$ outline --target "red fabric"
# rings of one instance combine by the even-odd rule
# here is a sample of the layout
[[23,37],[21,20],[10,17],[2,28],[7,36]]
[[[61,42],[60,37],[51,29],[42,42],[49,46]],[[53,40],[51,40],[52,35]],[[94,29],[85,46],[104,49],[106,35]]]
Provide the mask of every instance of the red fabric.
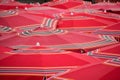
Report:
[[6,47],[0,46],[0,53],[7,52],[11,51],[13,49]]
[[43,50],[46,49],[50,49],[44,46],[33,46],[35,47],[31,47],[29,48],[35,50],[39,49]]
[[24,9],[26,6],[28,8],[33,6],[34,5],[25,4],[17,2],[6,2],[8,3],[4,3],[0,4],[0,9],[8,10],[11,9],[15,9],[17,7],[21,9]]
[[81,28],[85,27],[83,28],[87,27],[85,28],[90,27],[92,28],[93,27],[98,27],[96,26],[100,27],[101,26],[102,27],[106,25],[106,24],[99,22],[93,19],[88,19],[90,20],[72,20],[60,21],[58,25],[58,28],[75,28],[73,27],[77,28],[75,27]]
[[107,27],[108,28],[103,28],[106,30],[114,30],[112,31],[116,30],[118,31],[119,29],[120,31],[120,26],[119,28],[120,22],[118,23],[117,23]]
[[[84,66],[82,69],[82,67],[78,70],[72,72],[62,76],[63,77],[77,80],[83,79],[81,80],[89,80],[87,79],[94,80],[106,80],[110,79],[111,80],[120,79],[119,73],[120,69],[119,67],[115,67],[107,65],[101,64],[96,64],[98,65],[95,65],[91,66],[93,65],[84,68]],[[75,76],[78,75],[80,76]]]
[[2,33],[1,32],[0,41],[5,40],[10,38],[18,36],[17,35],[17,33],[16,32],[13,32],[9,33]]
[[[9,16],[5,17],[0,17],[0,25],[9,26],[13,28],[20,26],[27,26],[32,25],[39,24],[43,21],[42,20],[44,17],[37,15],[33,15],[26,12],[21,12],[23,11],[19,12],[18,11],[18,15]],[[18,21],[16,23],[16,20],[20,20]]]
[[[4,75],[3,76],[1,67],[6,68],[25,68],[26,66],[26,69],[35,67],[34,68],[35,70],[39,68],[42,69],[49,69],[53,68],[57,69],[60,68],[68,70],[65,72],[57,74],[59,75],[52,74],[52,76],[59,76],[57,77],[62,79],[53,78],[49,80],[63,80],[61,79],[70,80],[119,80],[120,78],[119,73],[120,75],[119,61],[113,62],[110,63],[111,59],[101,59],[98,57],[89,56],[85,53],[81,55],[80,49],[68,51],[63,50],[59,50],[62,52],[54,53],[41,53],[43,52],[39,53],[40,52],[34,53],[34,51],[47,49],[48,51],[51,50],[58,50],[55,48],[56,49],[50,48],[49,50],[49,47],[56,47],[62,44],[64,49],[64,45],[69,44],[76,44],[78,43],[82,46],[91,46],[95,45],[95,47],[91,47],[86,50],[90,51],[93,50],[98,49],[98,56],[100,53],[106,55],[104,56],[111,55],[117,55],[118,59],[120,54],[119,50],[120,48],[120,44],[112,44],[108,46],[106,46],[107,42],[112,41],[113,40],[107,40],[107,38],[110,38],[110,36],[103,36],[101,37],[105,37],[106,42],[99,42],[88,45],[86,44],[97,41],[101,41],[101,39],[98,35],[94,35],[94,33],[86,33],[79,31],[81,30],[75,31],[71,31],[70,33],[69,29],[78,28],[90,28],[99,27],[103,28],[103,26],[108,26],[105,30],[119,30],[119,19],[111,18],[106,17],[110,14],[108,13],[99,13],[89,14],[85,13],[76,13],[72,16],[81,16],[90,17],[90,19],[86,19],[82,18],[84,20],[66,20],[60,19],[59,23],[58,24],[58,28],[68,28],[68,32],[67,30],[63,30],[63,32],[54,33],[52,30],[50,35],[48,35],[49,31],[45,33],[47,34],[36,36],[37,35],[29,36],[23,36],[19,35],[19,37],[16,32],[12,33],[7,33],[5,34],[1,33],[0,40],[0,80],[43,80],[43,76],[45,76],[45,72],[41,75],[27,75],[23,74],[23,75],[19,74],[11,75],[11,76],[8,74]],[[22,28],[18,26],[26,26],[31,25],[40,24],[42,21],[44,17],[49,17],[53,18],[54,16],[52,15],[58,14],[63,12],[66,13],[61,16],[63,17],[67,17],[71,16],[67,11],[60,9],[56,9],[50,8],[52,9],[36,10],[34,11],[30,10],[26,11],[22,11],[17,15],[6,17],[0,17],[0,25],[7,25],[12,27],[13,28],[19,27],[20,30]],[[22,54],[17,50],[11,51],[11,48],[8,48],[9,47],[13,47],[18,46],[20,45],[25,45],[31,48],[25,48],[22,50],[33,50],[33,52],[27,53],[27,52],[23,54]],[[71,8],[81,4],[68,2],[68,5],[66,2],[65,5],[61,8],[66,9]],[[37,42],[38,42],[43,46],[36,47]],[[72,69],[67,69],[69,67],[75,67]],[[104,17],[99,15],[104,14],[105,14]],[[96,45],[99,44],[97,45],[104,44],[100,46],[100,47]],[[85,45],[81,45],[81,44],[86,43]],[[60,8],[62,6],[56,6]],[[7,46],[7,47],[3,47],[1,46]],[[102,46],[102,47],[104,46],[104,48],[100,48]],[[35,47],[31,47],[31,46],[35,46]],[[114,25],[112,24],[117,23]],[[51,76],[50,74],[48,77]],[[70,52],[73,51],[75,52]],[[6,52],[8,53],[3,53]],[[109,61],[108,63],[106,62]]]
[[30,6],[21,6],[23,5],[19,6],[15,5],[16,6],[12,5],[11,6],[7,5],[0,5],[0,9],[7,10],[12,9],[16,9],[16,7],[21,8],[19,9],[24,9],[25,7],[30,8],[28,7],[33,7],[29,5]]
[[[67,11],[62,9],[58,9],[50,7],[40,6],[42,7],[35,7],[29,8],[28,14],[29,13],[33,14],[37,15],[35,14],[41,15],[45,15],[50,17],[54,17],[55,14],[58,14],[64,12],[69,12]],[[48,13],[49,11],[49,15]]]
[[120,6],[118,4],[114,3],[102,2],[103,3],[99,3],[91,5],[90,8],[99,9],[112,10],[119,10]]
[[[94,14],[88,14],[88,13],[75,13],[75,15],[74,16],[87,16],[87,17],[95,18],[95,19],[102,21],[103,23],[106,23],[106,20],[108,23],[107,24],[110,24],[113,23],[113,22],[116,23],[116,22],[119,22],[119,19],[118,20],[113,18],[108,18],[108,17],[106,17],[106,16],[110,15],[110,13],[103,13],[104,12],[94,13]],[[104,15],[104,17],[103,16],[99,16],[103,14]],[[64,14],[63,16],[65,15],[66,16],[66,14]],[[67,13],[67,15],[69,14]],[[70,15],[70,14],[69,15]],[[111,14],[112,15],[112,14]]]
[[[58,23],[58,28],[73,28],[71,27],[78,28],[85,28],[89,27],[93,28],[97,27],[101,28],[100,27],[102,28],[108,25],[111,25],[120,21],[116,19],[106,18],[108,17],[103,17],[99,15],[96,14],[103,14],[105,13],[97,13],[93,14],[81,13],[74,13],[73,11],[73,15],[70,15],[70,13],[65,13],[62,15],[64,19],[66,17],[79,16],[88,17],[89,19],[84,18],[86,19],[83,18],[78,20],[63,20],[61,19]],[[108,16],[107,15],[107,14],[104,15]]]
[[[40,69],[45,69],[45,68],[49,69],[50,66],[51,68],[54,67],[56,69],[62,68],[63,65],[64,67],[63,69],[68,67],[66,66],[81,66],[81,67],[86,65],[90,65],[92,64],[102,62],[97,59],[94,59],[90,57],[85,55],[82,55],[75,53],[70,52],[66,54],[60,54],[48,55],[50,54],[42,55],[38,54],[30,55],[25,55],[11,54],[7,54],[8,55],[12,55],[6,58],[1,59],[0,64],[1,68],[2,66],[7,67],[7,66],[12,67],[29,67],[27,68],[32,67],[45,67]],[[8,80],[19,79],[17,80],[21,79],[19,80],[23,79],[21,80],[25,79],[29,79],[32,80],[30,79],[38,80],[38,78],[37,76],[35,77],[27,75],[29,76],[10,76],[6,75],[8,76],[2,76],[1,74],[0,79]],[[39,79],[42,80],[43,77],[41,77],[45,75],[40,76],[42,75],[39,75],[40,78]],[[71,78],[72,76],[76,76],[77,75],[73,75],[68,77]],[[6,54],[2,54],[5,55],[6,55]]]
[[119,22],[114,24],[113,24],[109,26],[108,26],[105,28],[104,29],[95,31],[95,33],[99,34],[106,35],[119,36],[115,38],[119,41],[120,37],[119,39],[120,32],[119,34],[120,30],[120,26],[119,28],[120,23]]
[[109,46],[107,49],[107,47],[102,49],[100,49],[100,53],[105,54],[111,55],[114,54],[112,55],[116,54],[119,55],[120,54],[119,47],[120,49],[120,44],[116,44],[118,45]]
[[[87,56],[84,56],[80,59],[78,59],[74,57],[67,54],[60,54],[56,55],[58,54],[54,55],[56,54],[52,55],[41,55],[37,54],[33,55],[35,54],[31,55],[33,54],[29,55],[19,55],[15,54],[15,55],[10,56],[5,59],[3,59],[0,61],[0,65],[2,68],[2,66],[6,67],[4,66],[8,67],[7,66],[11,67],[9,66],[14,67],[52,67],[67,66],[73,66],[77,65],[75,66],[80,65],[78,66],[82,65],[80,66],[85,65],[90,63],[86,61],[83,59]],[[62,60],[64,57],[64,61]]]
[[[85,34],[87,35],[80,33],[80,34],[76,32],[73,32],[69,33],[69,32],[64,34],[58,35],[60,34],[56,35],[58,34],[54,35],[46,36],[41,36],[37,37],[39,36],[27,37],[16,37],[18,36],[8,39],[10,40],[5,40],[1,41],[0,45],[10,46],[21,45],[34,45],[38,42],[42,45],[59,45],[64,44],[79,43],[85,43],[98,40],[100,39],[99,36],[96,36],[96,37],[93,35]],[[81,37],[81,39],[78,38]],[[74,38],[74,40],[71,39]]]
[[0,76],[0,79],[5,80],[27,80],[27,79],[31,80],[35,79],[33,80],[43,80],[43,76],[32,76],[26,75],[28,76],[21,76],[23,75],[19,76],[21,75],[17,76],[18,75],[14,76]]
[[52,6],[51,7],[59,8],[64,9],[66,9],[74,7],[82,4],[83,3],[77,2],[70,2],[72,1],[68,2],[65,3]]

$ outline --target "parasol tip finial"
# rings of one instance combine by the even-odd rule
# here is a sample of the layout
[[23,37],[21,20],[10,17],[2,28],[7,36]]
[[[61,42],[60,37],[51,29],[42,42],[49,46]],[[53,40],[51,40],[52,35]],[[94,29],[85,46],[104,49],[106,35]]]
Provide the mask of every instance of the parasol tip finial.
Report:
[[40,43],[38,42],[37,41],[36,46],[40,46]]
[[23,9],[28,10],[28,8],[26,7]]
[[105,10],[102,12],[107,13],[107,11]]
[[72,13],[71,11],[70,15],[74,15],[73,11]]
[[18,6],[14,7],[17,9],[18,9]]
[[14,0],[10,0],[13,2],[14,2]]

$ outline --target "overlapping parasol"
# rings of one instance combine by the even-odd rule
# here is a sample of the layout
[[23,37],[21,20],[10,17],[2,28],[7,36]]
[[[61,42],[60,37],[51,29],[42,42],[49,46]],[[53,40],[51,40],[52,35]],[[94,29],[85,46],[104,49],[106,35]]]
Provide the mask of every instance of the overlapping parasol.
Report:
[[22,3],[16,1],[8,0],[3,0],[0,4],[0,9],[5,10],[13,9],[20,8],[18,9],[23,9],[35,6],[36,5],[33,5]]
[[[117,40],[113,39],[115,38],[111,36],[104,36],[106,35],[100,36],[87,33],[76,32],[72,32],[56,29],[55,30],[39,31],[40,30],[29,32],[25,32],[21,34],[18,35],[18,36],[11,38],[10,37],[8,41],[7,39],[2,41],[1,41],[0,45],[8,46],[10,47],[18,45],[33,45],[38,42],[42,45],[44,45],[55,48],[67,50],[73,50],[78,49],[82,50],[80,49],[88,50],[88,51],[92,49],[96,49],[96,48],[105,46],[114,44],[118,43]],[[72,38],[74,39],[71,39]]]
[[115,3],[105,2],[101,2],[96,4],[91,5],[90,9],[91,8],[98,9],[109,10],[116,11],[120,11],[120,6],[119,5]]
[[[11,49],[7,51],[6,48],[0,47],[0,49],[4,51],[5,52],[1,52],[0,61],[0,79],[7,80],[14,80],[12,79],[22,80],[26,79],[33,80],[39,80],[37,79],[44,80],[69,80],[73,79],[78,80],[82,79],[85,80],[91,79],[92,80],[97,80],[101,79],[102,80],[106,80],[110,77],[111,80],[118,79],[120,78],[118,74],[120,69],[118,67],[120,66],[119,53],[118,48],[119,50],[119,41],[114,37],[110,35],[100,35],[87,32],[81,32],[79,29],[78,31],[70,30],[69,29],[74,29],[74,28],[78,29],[81,27],[92,28],[93,26],[98,29],[106,27],[111,24],[118,23],[120,19],[117,17],[113,15],[112,16],[107,14],[107,13],[98,12],[92,13],[77,13],[60,9],[48,7],[34,7],[30,8],[27,8],[24,10],[17,9],[13,10],[8,10],[0,11],[0,45],[12,48],[12,51]],[[53,3],[45,3],[54,7],[61,5],[68,3],[67,6],[61,7],[65,9],[72,8],[78,5],[77,2],[73,1],[71,2],[75,2],[75,5],[71,5],[71,4],[70,0],[69,2],[61,2],[61,4],[55,2]],[[109,51],[118,54],[103,54],[96,52],[93,51],[100,48],[102,52],[101,48],[105,48],[104,49],[102,53],[104,53],[104,51],[109,53]],[[88,56],[87,54],[79,54],[81,53],[85,53],[88,52]],[[113,30],[113,27],[108,27],[108,28]],[[78,50],[78,52],[72,52],[76,50]],[[104,47],[110,47],[109,49],[107,48],[107,49]],[[19,22],[15,21],[19,20]],[[115,29],[119,29],[118,27]],[[52,4],[57,3],[54,5]],[[78,75],[79,73],[79,76],[75,76]],[[11,35],[14,34],[16,35]]]
[[[80,66],[85,66],[95,64],[101,62],[97,59],[94,59],[88,56],[84,55],[76,54],[78,53],[68,51],[52,49],[48,47],[42,46],[31,46],[28,48],[15,50],[5,53],[7,54],[1,53],[4,55],[9,55],[9,57],[1,59],[0,62],[0,78],[3,79],[7,80],[9,77],[9,80],[16,79],[20,78],[18,76],[18,75],[22,77],[24,76],[25,79],[33,79],[37,80],[39,76],[41,78],[46,76],[47,80],[54,79],[59,79],[59,76],[69,73],[74,70]],[[62,59],[62,58],[64,58],[64,63]],[[32,76],[36,76],[37,77],[32,77]],[[63,76],[62,79],[65,79]],[[24,79],[22,78],[21,78],[19,79]],[[8,74],[7,76],[5,75]]]
[[54,1],[42,4],[44,6],[50,6],[56,8],[65,9],[69,9],[83,4],[83,2],[82,1],[74,0],[56,0],[58,1]]
[[118,21],[118,23],[111,25],[101,30],[95,31],[96,35],[97,34],[110,35],[115,36],[119,36],[120,34],[120,28],[119,27],[120,23]]
[[[43,16],[33,15],[29,13],[28,12],[23,10],[24,11],[20,10],[3,10],[5,11],[0,11],[0,25],[5,26],[7,26],[13,28],[20,26],[24,26],[31,25],[40,24],[41,23],[43,18],[45,18]],[[19,22],[16,22],[16,20],[19,20]]]
[[70,11],[72,12],[64,13],[60,14],[61,17],[59,22],[58,23],[58,28],[67,29],[68,29],[68,30],[72,28],[72,29],[76,29],[74,28],[78,29],[83,30],[81,29],[86,30],[84,29],[88,30],[87,29],[89,30],[92,29],[90,30],[94,29],[92,30],[104,28],[109,25],[119,22],[119,18],[116,18],[119,16],[115,15],[114,18],[112,14],[112,17],[110,14],[110,16],[106,14],[97,12],[98,13],[91,13],[93,14],[87,13],[86,13],[81,12],[83,13],[79,12],[81,13],[77,12],[72,11],[74,12]]

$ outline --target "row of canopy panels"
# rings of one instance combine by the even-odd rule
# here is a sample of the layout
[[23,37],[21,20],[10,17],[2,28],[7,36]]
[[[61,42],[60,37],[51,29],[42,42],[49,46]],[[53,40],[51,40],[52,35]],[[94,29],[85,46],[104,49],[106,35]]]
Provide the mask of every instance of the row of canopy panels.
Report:
[[27,4],[9,0],[1,0],[0,7],[0,79],[3,80],[43,80],[86,80],[90,79],[91,80],[116,80],[120,79],[119,72],[120,74],[120,51],[119,53],[120,45],[120,26],[119,28],[120,22],[120,2],[113,3],[107,2],[102,2],[94,4],[90,2],[83,1],[79,0],[58,0],[47,2],[42,4],[36,3]]

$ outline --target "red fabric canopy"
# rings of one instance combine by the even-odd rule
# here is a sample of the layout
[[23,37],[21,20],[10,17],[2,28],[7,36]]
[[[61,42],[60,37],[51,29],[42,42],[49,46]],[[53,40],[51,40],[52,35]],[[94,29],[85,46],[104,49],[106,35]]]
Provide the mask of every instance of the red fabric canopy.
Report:
[[6,10],[20,8],[18,9],[23,9],[27,7],[27,8],[32,7],[35,5],[31,5],[27,4],[14,1],[10,1],[6,0],[4,2],[3,0],[0,4],[0,9]]
[[[2,3],[0,9],[0,80],[119,80],[120,78],[119,73],[120,75],[120,51],[119,53],[120,45],[120,35],[119,26],[120,21],[119,14],[115,14],[106,12],[99,11],[94,8],[90,10],[89,9],[94,4],[79,1],[77,0],[61,0],[57,1],[53,1],[42,4],[36,7],[32,7],[31,5],[14,2]],[[17,6],[22,9],[11,9],[16,7]],[[29,6],[32,8],[27,8],[23,10],[24,8]],[[11,10],[1,10],[3,9],[9,9]]]

